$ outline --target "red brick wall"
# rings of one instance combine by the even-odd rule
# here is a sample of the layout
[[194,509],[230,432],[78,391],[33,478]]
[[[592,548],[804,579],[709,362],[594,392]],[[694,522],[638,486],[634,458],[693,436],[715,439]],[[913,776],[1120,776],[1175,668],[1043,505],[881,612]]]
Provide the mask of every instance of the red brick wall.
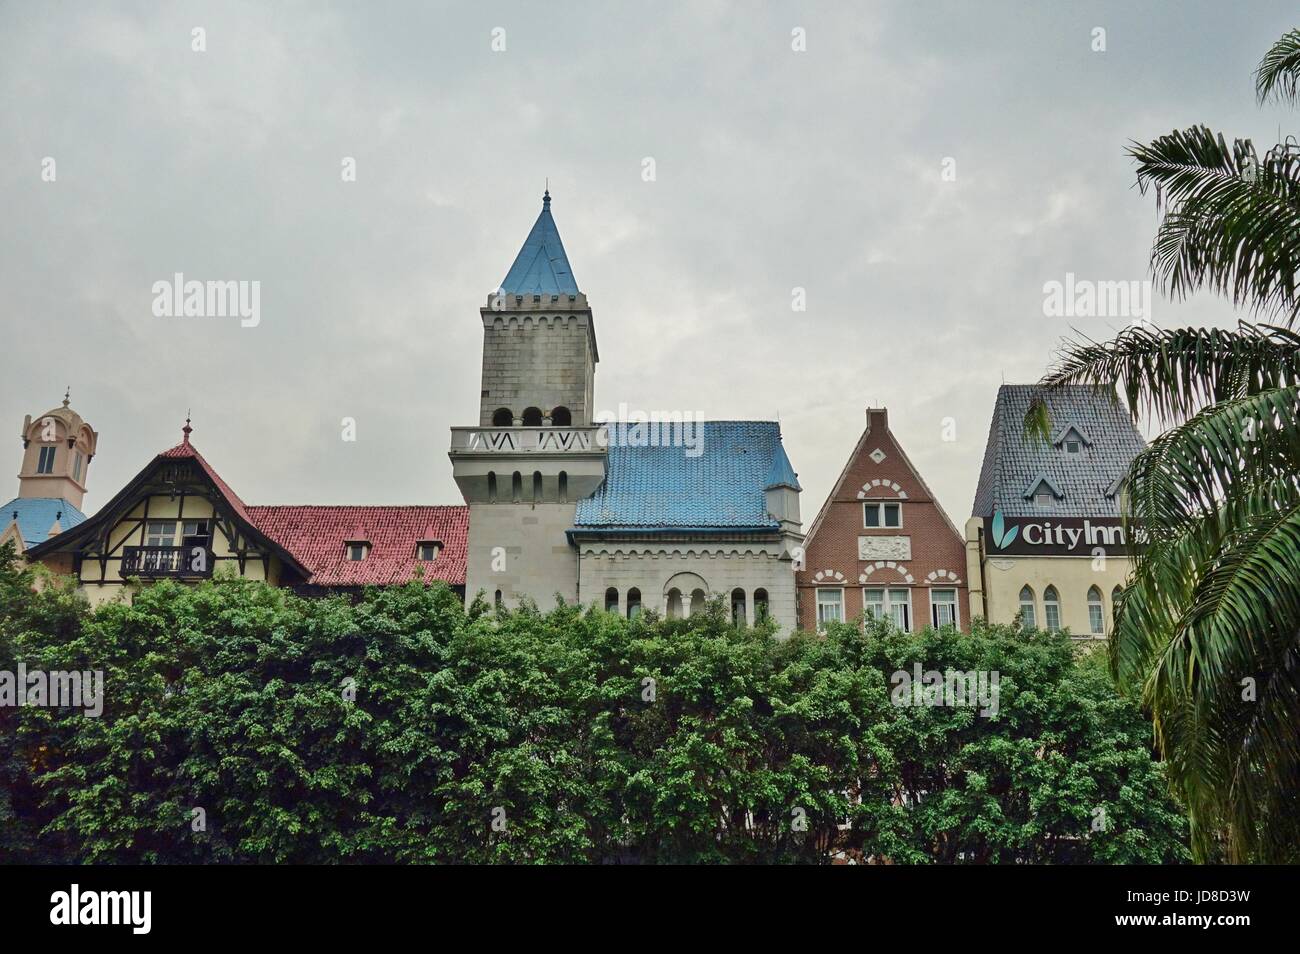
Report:
[[[918,630],[930,622],[929,587],[957,589],[960,627],[969,630],[970,616],[964,544],[910,466],[888,428],[886,410],[870,410],[868,429],[816,525],[805,543],[805,569],[797,574],[800,627],[811,630],[816,627],[816,590],[820,587],[843,587],[846,620],[854,620],[863,610],[862,586],[906,587],[912,591],[912,630]],[[873,562],[858,559],[858,537],[863,536],[910,536],[912,559],[903,565],[903,572],[887,567],[876,567],[863,585],[858,579]],[[863,499],[857,495],[875,479],[884,483],[866,490],[866,500],[899,501],[902,508],[902,528],[863,528]],[[958,583],[944,577],[931,583],[929,573],[948,570],[957,575]],[[878,465],[870,456],[877,448],[887,455]],[[834,579],[835,572],[843,575],[843,584]],[[904,574],[911,574],[912,583],[907,583]]]

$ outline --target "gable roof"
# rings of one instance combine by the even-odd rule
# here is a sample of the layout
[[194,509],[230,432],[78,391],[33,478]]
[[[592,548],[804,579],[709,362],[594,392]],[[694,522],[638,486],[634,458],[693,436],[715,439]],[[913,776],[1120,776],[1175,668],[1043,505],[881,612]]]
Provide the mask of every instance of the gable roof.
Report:
[[129,507],[153,474],[160,468],[177,459],[191,460],[211,483],[218,496],[232,512],[241,532],[278,556],[288,570],[304,578],[309,576],[307,569],[277,541],[269,537],[252,522],[246,506],[215,470],[189,441],[191,429],[187,420],[182,443],[158,454],[117,494],[92,517],[77,525],[74,529],[63,532],[28,550],[29,555],[38,559],[50,553],[69,549],[86,540],[108,521],[118,519],[125,508]]
[[501,285],[501,291],[508,294],[577,294],[579,290],[550,210],[550,198],[548,190],[543,198],[543,208]]
[[607,478],[593,495],[578,502],[574,531],[777,531],[780,525],[767,511],[765,488],[777,454],[784,456],[780,440],[780,426],[777,422],[713,421],[699,423],[700,453],[692,458],[689,447],[633,446],[629,441],[638,439],[634,423],[610,423]]
[[[808,530],[805,539],[805,547],[810,545],[833,503],[842,490],[855,463],[865,454],[868,440],[874,437],[874,444],[883,437],[892,443],[904,465],[916,480],[926,497],[958,540],[964,539],[911,460],[889,426],[887,408],[867,408],[867,424]],[[873,430],[871,422],[873,413],[881,420],[882,426]]]
[[[310,572],[308,583],[323,586],[399,585],[418,578],[417,570],[422,570],[425,582],[440,580],[457,587],[465,584],[469,509],[465,506],[336,506],[290,505],[286,506],[249,506],[247,511],[256,526],[286,549]],[[416,544],[435,540],[443,545],[436,560],[427,563],[416,559]],[[366,541],[372,546],[364,561],[345,560],[345,542]]]
[[82,512],[64,498],[15,498],[0,508],[0,529],[6,529],[12,522],[17,522],[22,539],[28,548],[43,543],[51,536],[50,532],[57,521],[61,531],[67,531],[83,523],[87,518]]
[[[1119,501],[1111,491],[1145,445],[1129,413],[1117,400],[1113,389],[1074,385],[1049,390],[1043,385],[1004,385],[999,388],[972,512],[974,516],[990,516],[996,509],[1008,516],[1040,516],[1044,511],[1023,496],[1029,483],[1046,478],[1063,497],[1053,507],[1057,514],[1084,517],[1119,517]],[[1031,403],[1038,398],[1045,400],[1053,426],[1068,424],[1092,442],[1081,453],[1069,454],[1053,444],[1024,436],[1023,423]]]

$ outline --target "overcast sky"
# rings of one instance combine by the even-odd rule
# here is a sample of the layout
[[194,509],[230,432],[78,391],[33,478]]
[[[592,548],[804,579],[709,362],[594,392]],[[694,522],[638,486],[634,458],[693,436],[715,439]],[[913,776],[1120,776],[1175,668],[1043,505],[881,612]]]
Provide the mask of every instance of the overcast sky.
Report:
[[[1103,338],[1123,320],[1045,318],[1043,284],[1071,273],[1089,280],[1142,280],[1157,219],[1151,198],[1138,195],[1124,144],[1197,123],[1271,144],[1294,117],[1253,105],[1252,70],[1271,42],[1300,20],[1293,3],[1088,3],[510,3],[41,4],[0,2],[0,420],[16,475],[22,417],[56,407],[70,382],[74,405],[101,434],[85,509],[97,510],[158,452],[178,442],[186,409],[193,409],[194,442],[247,503],[460,503],[447,458],[450,426],[477,423],[482,334],[477,308],[505,274],[536,215],[549,176],[555,218],[598,330],[597,408],[699,411],[711,419],[780,419],[810,523],[863,429],[865,407],[887,405],[894,430],[954,521],[968,516],[997,385],[1038,380],[1070,326]],[[190,278],[261,281],[261,324],[154,317],[152,285],[178,271]],[[1233,324],[1232,306],[1209,297],[1177,304],[1156,298],[1158,325]],[[357,419],[357,442],[342,441],[341,418]],[[356,182],[341,181],[342,157],[356,158]],[[792,310],[793,288],[806,288],[806,311]],[[205,30],[206,53],[192,50],[194,27]],[[1105,28],[1105,52],[1093,52],[1093,28]],[[793,29],[806,31],[806,52],[792,50]],[[56,181],[42,181],[44,158],[55,159]],[[958,439],[941,440],[949,416]]]

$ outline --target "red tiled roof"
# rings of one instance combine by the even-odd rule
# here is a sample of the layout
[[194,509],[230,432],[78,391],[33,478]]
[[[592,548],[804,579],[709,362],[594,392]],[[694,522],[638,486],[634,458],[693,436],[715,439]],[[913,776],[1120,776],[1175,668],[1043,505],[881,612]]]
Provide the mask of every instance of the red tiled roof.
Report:
[[[248,517],[259,530],[288,550],[300,563],[311,571],[310,583],[323,586],[397,585],[416,579],[416,568],[423,568],[424,581],[442,580],[450,585],[465,585],[469,509],[464,506],[346,506],[290,505],[286,506],[247,506]],[[437,541],[443,545],[435,561],[424,562],[416,560],[416,544],[421,541]],[[345,542],[366,541],[372,546],[364,561],[345,560]]]

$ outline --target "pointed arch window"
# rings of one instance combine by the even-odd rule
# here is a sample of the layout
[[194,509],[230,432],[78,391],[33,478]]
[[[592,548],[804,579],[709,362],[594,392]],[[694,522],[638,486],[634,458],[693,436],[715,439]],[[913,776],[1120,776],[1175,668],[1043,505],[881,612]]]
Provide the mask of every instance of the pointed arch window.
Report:
[[1054,632],[1061,628],[1060,616],[1061,612],[1059,594],[1054,586],[1050,585],[1044,590],[1044,623],[1047,630]]
[[1030,586],[1024,585],[1019,594],[1020,613],[1023,629],[1033,629],[1037,627],[1035,597],[1034,592]]
[[1102,593],[1100,589],[1094,585],[1088,590],[1088,610],[1091,635],[1100,636],[1105,635],[1105,617]]

